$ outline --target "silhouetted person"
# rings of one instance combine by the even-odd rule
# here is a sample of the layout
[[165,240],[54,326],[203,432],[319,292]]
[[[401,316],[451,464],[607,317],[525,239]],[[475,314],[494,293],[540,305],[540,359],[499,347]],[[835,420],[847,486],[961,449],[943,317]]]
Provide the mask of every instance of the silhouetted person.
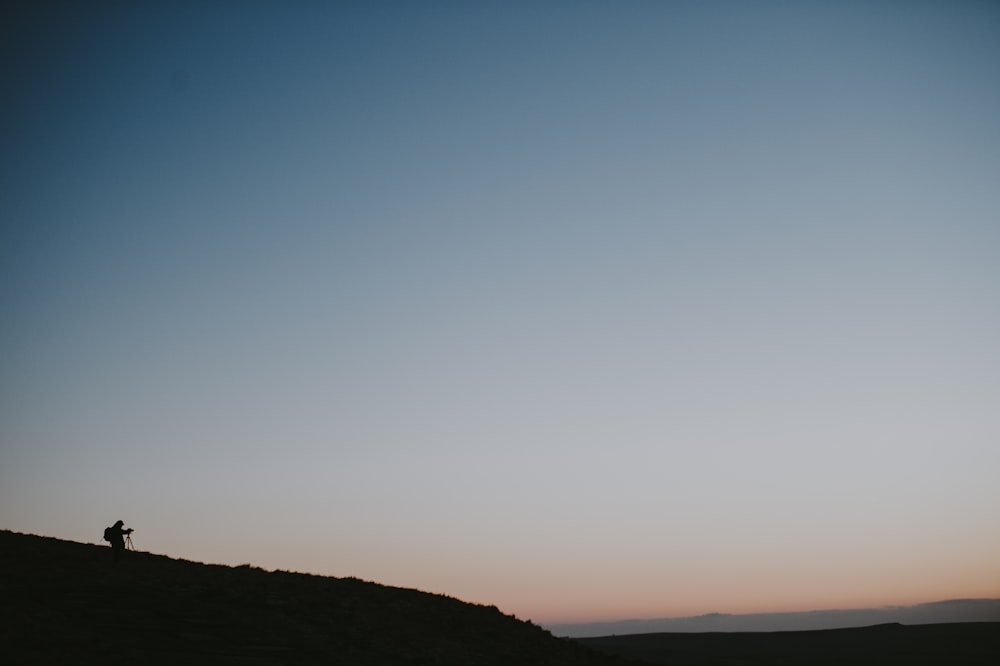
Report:
[[104,539],[110,542],[112,547],[114,560],[117,561],[121,556],[125,549],[125,544],[124,537],[131,534],[134,530],[132,528],[124,529],[122,520],[118,520],[113,526],[105,529],[104,534]]

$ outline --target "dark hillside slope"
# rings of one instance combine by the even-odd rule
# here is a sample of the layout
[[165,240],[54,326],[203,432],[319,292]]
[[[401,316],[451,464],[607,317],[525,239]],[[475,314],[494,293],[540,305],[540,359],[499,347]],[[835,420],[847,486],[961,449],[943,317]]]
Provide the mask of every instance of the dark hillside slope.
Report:
[[464,603],[452,598],[361,581],[239,567],[200,564],[141,552],[128,552],[122,562],[113,562],[110,548],[0,530],[0,662],[7,664],[63,663],[194,664],[388,664],[491,665],[496,664],[603,665],[624,663],[616,658],[555,637],[539,627],[500,613],[496,608]]

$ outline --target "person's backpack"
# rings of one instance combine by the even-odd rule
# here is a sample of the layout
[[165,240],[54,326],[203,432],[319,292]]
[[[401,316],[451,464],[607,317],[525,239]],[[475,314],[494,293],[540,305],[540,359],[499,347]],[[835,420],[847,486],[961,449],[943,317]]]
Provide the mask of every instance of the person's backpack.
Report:
[[105,527],[103,535],[103,539],[108,542],[113,542],[113,537],[114,527]]

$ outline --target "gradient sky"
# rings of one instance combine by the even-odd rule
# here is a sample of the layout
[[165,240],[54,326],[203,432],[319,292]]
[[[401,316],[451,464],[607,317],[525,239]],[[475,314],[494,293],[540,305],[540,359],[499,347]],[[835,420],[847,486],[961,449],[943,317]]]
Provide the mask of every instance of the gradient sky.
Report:
[[0,528],[92,542],[117,518],[136,528],[136,547],[174,557],[347,576],[448,594],[541,622],[863,606],[1000,595],[1000,10],[991,2],[433,2],[31,3],[3,10],[0,68]]

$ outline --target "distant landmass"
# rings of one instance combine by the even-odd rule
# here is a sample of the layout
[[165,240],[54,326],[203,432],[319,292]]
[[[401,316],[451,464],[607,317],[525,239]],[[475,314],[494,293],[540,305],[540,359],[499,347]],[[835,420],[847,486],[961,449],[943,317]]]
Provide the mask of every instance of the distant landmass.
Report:
[[974,622],[1000,622],[1000,599],[958,599],[907,606],[855,609],[753,614],[728,614],[714,613],[691,617],[654,619],[629,619],[620,621],[545,625],[555,636],[572,637],[589,637],[634,634],[662,633],[807,631],[858,627],[894,623],[909,625]]
[[885,624],[866,627],[812,631],[719,633],[657,633],[573,639],[584,645],[645,664],[657,664],[665,666],[810,666],[934,666],[994,666],[1000,663],[1000,623],[948,623],[915,625]]

